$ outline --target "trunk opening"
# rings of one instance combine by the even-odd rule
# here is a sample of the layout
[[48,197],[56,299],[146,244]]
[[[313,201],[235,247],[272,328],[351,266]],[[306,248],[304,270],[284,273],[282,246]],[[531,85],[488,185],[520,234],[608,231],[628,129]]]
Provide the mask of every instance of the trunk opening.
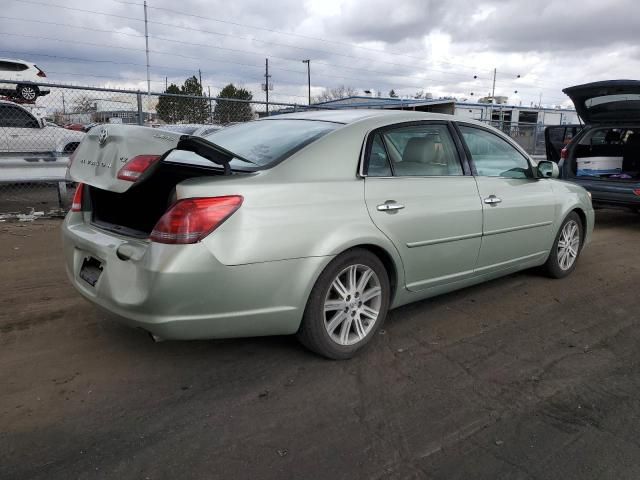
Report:
[[636,182],[640,181],[640,127],[611,127],[609,128],[599,128],[591,130],[581,138],[577,145],[572,149],[570,166],[575,177],[597,180]]
[[89,186],[88,190],[91,207],[91,223],[97,227],[124,235],[139,238],[147,238],[160,218],[176,200],[175,186],[187,179],[197,177],[222,175],[223,171],[219,169],[194,166],[165,162],[161,162],[151,176],[140,183],[136,183],[123,193],[119,193]]

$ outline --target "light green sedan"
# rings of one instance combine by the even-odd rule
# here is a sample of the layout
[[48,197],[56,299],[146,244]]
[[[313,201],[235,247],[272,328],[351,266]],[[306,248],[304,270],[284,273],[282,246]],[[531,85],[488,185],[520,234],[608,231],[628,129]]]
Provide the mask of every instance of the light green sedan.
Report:
[[73,157],[69,175],[80,183],[63,227],[67,273],[80,294],[127,324],[147,331],[156,339],[195,339],[296,334],[307,348],[332,359],[349,358],[373,340],[383,323],[389,309],[532,267],[542,267],[552,277],[563,278],[575,269],[577,258],[593,232],[594,216],[590,198],[584,188],[557,180],[557,165],[547,161],[535,164],[517,144],[498,131],[477,122],[452,116],[402,111],[342,110],[280,115],[222,129],[202,139],[141,127],[114,125],[96,127],[88,133]]

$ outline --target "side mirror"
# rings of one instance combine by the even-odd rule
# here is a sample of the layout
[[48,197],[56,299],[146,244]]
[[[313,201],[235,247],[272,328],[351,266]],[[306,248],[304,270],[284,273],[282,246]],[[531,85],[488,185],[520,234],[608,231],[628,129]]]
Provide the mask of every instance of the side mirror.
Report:
[[560,174],[558,165],[554,162],[548,160],[544,160],[537,163],[539,164],[537,166],[538,177],[543,178],[558,178]]

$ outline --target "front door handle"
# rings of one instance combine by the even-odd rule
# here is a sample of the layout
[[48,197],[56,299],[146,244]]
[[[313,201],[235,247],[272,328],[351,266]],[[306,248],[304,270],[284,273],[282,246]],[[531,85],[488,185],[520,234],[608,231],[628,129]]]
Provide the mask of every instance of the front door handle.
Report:
[[384,203],[377,206],[377,210],[380,211],[388,211],[386,212],[396,211],[405,208],[405,206],[401,204],[399,204],[392,200],[389,200]]
[[490,195],[490,196],[484,199],[484,203],[487,204],[489,204],[493,206],[498,206],[496,205],[502,202],[502,201],[500,198],[494,195]]

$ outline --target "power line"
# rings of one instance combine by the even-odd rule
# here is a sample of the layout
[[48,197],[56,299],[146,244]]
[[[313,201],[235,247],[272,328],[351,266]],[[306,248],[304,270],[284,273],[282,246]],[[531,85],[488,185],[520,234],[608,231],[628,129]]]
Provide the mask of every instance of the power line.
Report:
[[[243,39],[264,44],[326,54],[368,61],[375,61],[386,64],[408,68],[415,68],[415,65],[410,65],[391,62],[379,59],[375,60],[348,54],[289,44],[260,40],[252,37],[195,28],[188,26],[150,20],[148,23],[185,30],[192,32],[194,31],[207,34],[221,36]],[[141,22],[145,21],[137,18],[97,11],[41,2],[34,0],[14,0],[12,1],[32,4],[41,5],[68,10],[107,16]],[[425,70],[435,70],[430,67]],[[475,68],[465,66],[465,68],[471,68],[475,70]]]
[[[367,72],[391,76],[395,78],[415,78],[421,81],[440,81],[431,77],[425,77],[421,75],[409,75],[392,73],[360,67],[356,67],[320,61],[314,61],[315,64],[331,67],[335,67],[349,70]],[[0,16],[0,18],[29,22],[34,22],[44,24],[81,29],[104,33],[112,34],[125,35],[137,38],[144,38],[144,35],[137,35],[125,32],[120,32],[109,30],[103,30],[87,27],[56,22],[52,22],[12,17]],[[216,45],[185,41],[150,35],[150,38],[157,40],[185,45],[198,46],[254,55],[264,57],[265,53],[246,50],[223,47]],[[273,58],[298,63],[299,59],[277,56],[266,53],[271,58]],[[448,75],[467,78],[467,75],[463,75],[454,73],[432,69],[433,70]],[[125,47],[113,46],[113,48],[123,48]],[[103,43],[96,46],[105,46]],[[82,43],[89,44],[87,42]]]
[[[39,57],[59,59],[73,62],[102,63],[107,63],[111,64],[132,66],[145,67],[145,64],[128,62],[122,62],[107,60],[95,60],[83,58],[54,55],[30,52],[5,50],[0,50],[3,53],[13,55],[29,55],[35,57]],[[193,73],[193,69],[187,69],[178,67],[162,66],[152,67],[154,68]],[[279,95],[303,98],[307,98],[306,96],[293,94],[283,92],[277,94]],[[112,77],[105,76],[105,78],[110,78],[115,81],[119,80]],[[224,88],[216,85],[211,85],[217,88]],[[94,76],[98,77],[98,75],[88,75],[86,76]],[[243,83],[241,82],[230,82],[233,83]],[[70,74],[73,75],[82,75],[80,74]],[[212,72],[204,72],[208,74]],[[256,83],[260,84],[257,80]]]
[[[333,52],[311,49],[292,45],[273,42],[268,42],[248,37],[193,28],[175,24],[171,24],[162,22],[151,21],[148,23],[154,23],[159,25],[216,35],[247,39],[256,42],[267,44],[314,51],[361,60],[368,60],[361,57]],[[13,0],[19,2],[47,6],[69,10],[95,14],[141,22],[142,19],[92,10],[66,6],[57,4],[50,4],[33,0]],[[380,73],[392,77],[409,78],[413,77],[418,78],[423,81],[435,81],[435,79],[431,79],[419,76],[397,75],[390,73],[355,67],[350,67],[342,65],[331,64],[327,62],[316,61],[315,63],[331,66],[359,71],[365,71],[369,70],[373,73]],[[388,85],[403,88],[423,88],[423,85],[399,85],[394,82],[390,82],[385,84]],[[347,78],[362,81],[360,78],[341,75],[334,75],[319,73],[320,76],[339,78]],[[397,66],[416,68],[412,66],[379,60],[379,62]],[[442,71],[442,73],[466,78],[466,75],[460,74],[456,74],[452,72]],[[175,40],[158,37],[161,40],[167,41],[180,42]],[[532,87],[538,89],[558,91],[557,89]],[[284,69],[280,68],[280,70],[302,73],[298,71]],[[257,52],[243,51],[246,53],[257,54]],[[246,64],[241,65],[255,68],[255,66]],[[127,48],[125,47],[113,46],[116,48]],[[292,59],[284,59],[288,61],[295,61]],[[157,53],[172,55],[164,52]],[[185,14],[187,15],[199,17],[196,15]],[[125,32],[111,32],[114,33],[127,33]],[[212,47],[222,49],[225,47]],[[223,62],[220,60],[210,60],[214,61]],[[232,51],[238,49],[226,49]],[[235,62],[226,61],[230,64]],[[133,4],[130,2],[120,2],[127,3]],[[55,22],[46,22],[50,24]],[[206,19],[207,17],[199,16]]]

